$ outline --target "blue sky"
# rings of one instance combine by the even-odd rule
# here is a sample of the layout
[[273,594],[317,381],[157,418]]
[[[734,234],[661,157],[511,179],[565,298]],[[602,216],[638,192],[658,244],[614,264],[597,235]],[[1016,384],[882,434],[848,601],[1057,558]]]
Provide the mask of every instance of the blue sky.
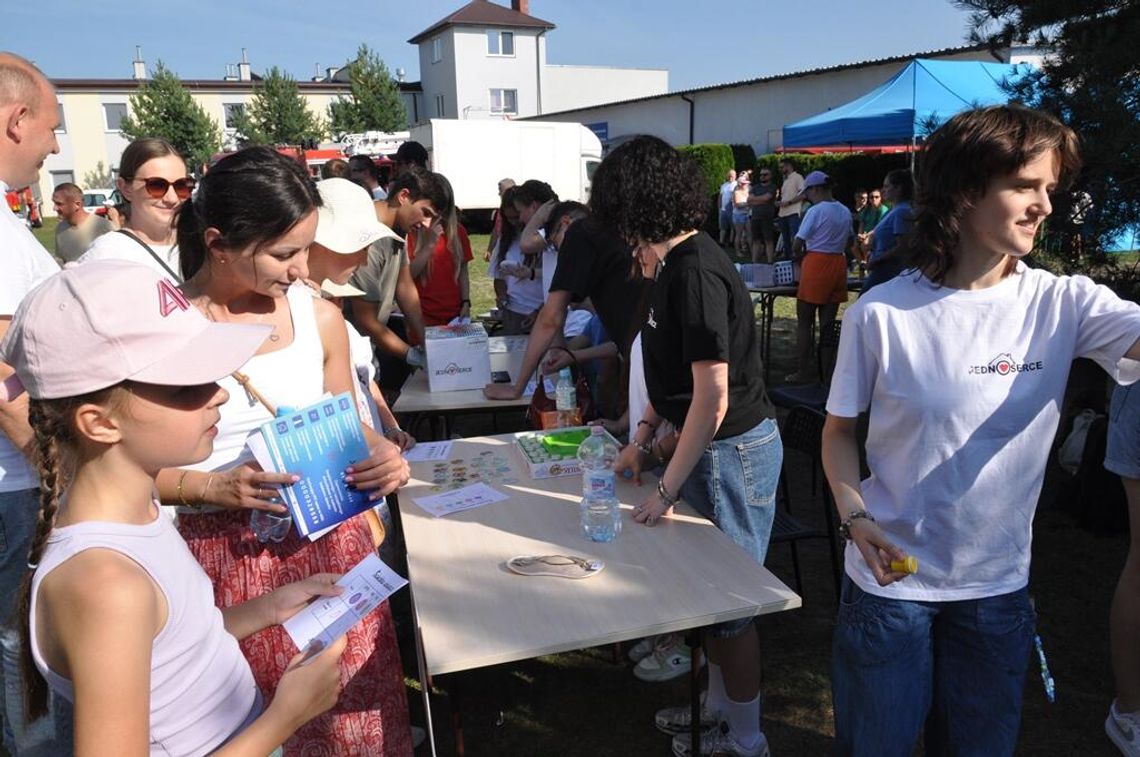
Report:
[[[300,80],[312,77],[315,63],[323,67],[342,64],[362,40],[378,50],[391,69],[406,68],[409,80],[418,80],[418,51],[405,41],[463,5],[465,0],[305,2],[298,0],[136,0],[29,2],[8,1],[0,12],[0,47],[31,58],[52,78],[128,78],[136,44],[151,67],[160,58],[183,78],[221,78],[226,64],[239,61],[241,48],[246,47],[255,72],[277,64]],[[672,90],[960,45],[966,40],[968,17],[948,0],[853,0],[698,2],[679,0],[531,0],[530,13],[558,26],[548,37],[548,63],[668,68]]]

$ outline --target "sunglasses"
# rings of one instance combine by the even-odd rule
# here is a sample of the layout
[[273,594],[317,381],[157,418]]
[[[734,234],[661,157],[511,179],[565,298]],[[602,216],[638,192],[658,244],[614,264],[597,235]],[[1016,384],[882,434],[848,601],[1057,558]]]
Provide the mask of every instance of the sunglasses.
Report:
[[148,196],[154,199],[161,199],[166,195],[169,189],[173,186],[176,197],[183,201],[189,199],[196,184],[195,180],[191,178],[184,178],[171,182],[159,176],[145,179],[140,179],[143,183]]

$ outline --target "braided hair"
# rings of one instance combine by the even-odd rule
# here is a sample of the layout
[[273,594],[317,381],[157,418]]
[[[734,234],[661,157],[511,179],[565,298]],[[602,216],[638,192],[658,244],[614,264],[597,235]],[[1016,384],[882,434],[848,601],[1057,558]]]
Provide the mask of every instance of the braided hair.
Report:
[[45,400],[30,400],[28,414],[31,427],[34,433],[34,459],[40,480],[40,511],[29,551],[28,568],[20,587],[16,609],[21,645],[19,662],[24,688],[25,719],[30,723],[47,714],[48,686],[32,659],[30,620],[32,581],[53,528],[61,497],[73,474],[79,438],[75,424],[76,411],[84,404],[99,404],[113,410],[122,404],[123,385],[116,385],[96,392],[68,398]]

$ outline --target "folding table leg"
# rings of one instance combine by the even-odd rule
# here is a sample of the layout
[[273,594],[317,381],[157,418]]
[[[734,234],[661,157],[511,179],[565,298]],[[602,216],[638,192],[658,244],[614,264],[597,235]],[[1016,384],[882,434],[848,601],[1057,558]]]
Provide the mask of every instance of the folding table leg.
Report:
[[437,757],[437,753],[435,740],[431,707],[431,696],[432,682],[431,677],[427,670],[425,657],[422,644],[422,636],[415,607],[414,591],[410,584],[408,587],[412,610],[414,634],[414,643],[416,651],[418,672],[420,681],[426,721],[427,739],[432,757]]
[[691,740],[691,754],[701,755],[700,738],[700,712],[701,708],[700,697],[700,669],[701,637],[699,629],[692,629],[685,635],[685,642],[689,646],[691,659],[690,682],[690,690],[691,724],[690,728]]

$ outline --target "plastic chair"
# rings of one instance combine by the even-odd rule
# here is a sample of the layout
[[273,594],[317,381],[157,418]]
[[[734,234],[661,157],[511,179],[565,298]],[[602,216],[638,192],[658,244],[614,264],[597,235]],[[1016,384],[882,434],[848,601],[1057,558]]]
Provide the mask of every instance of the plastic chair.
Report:
[[812,475],[812,498],[814,499],[817,470],[822,476],[821,443],[825,414],[807,406],[793,407],[784,422],[781,433],[785,457],[778,487],[778,498],[770,543],[787,542],[790,546],[797,594],[802,594],[802,579],[799,562],[798,542],[805,539],[825,539],[829,547],[835,593],[838,601],[840,589],[840,568],[834,505],[826,483],[822,486],[821,503],[823,507],[826,526],[823,530],[805,525],[793,516],[791,489],[788,483],[788,474],[791,469],[788,451],[794,453],[794,457],[807,457]]
[[841,320],[835,318],[822,331],[817,348],[817,354],[820,379],[818,383],[799,385],[785,385],[768,389],[768,394],[774,404],[780,407],[790,408],[805,406],[823,411],[825,407],[830,387],[831,377],[835,367],[841,332]]

